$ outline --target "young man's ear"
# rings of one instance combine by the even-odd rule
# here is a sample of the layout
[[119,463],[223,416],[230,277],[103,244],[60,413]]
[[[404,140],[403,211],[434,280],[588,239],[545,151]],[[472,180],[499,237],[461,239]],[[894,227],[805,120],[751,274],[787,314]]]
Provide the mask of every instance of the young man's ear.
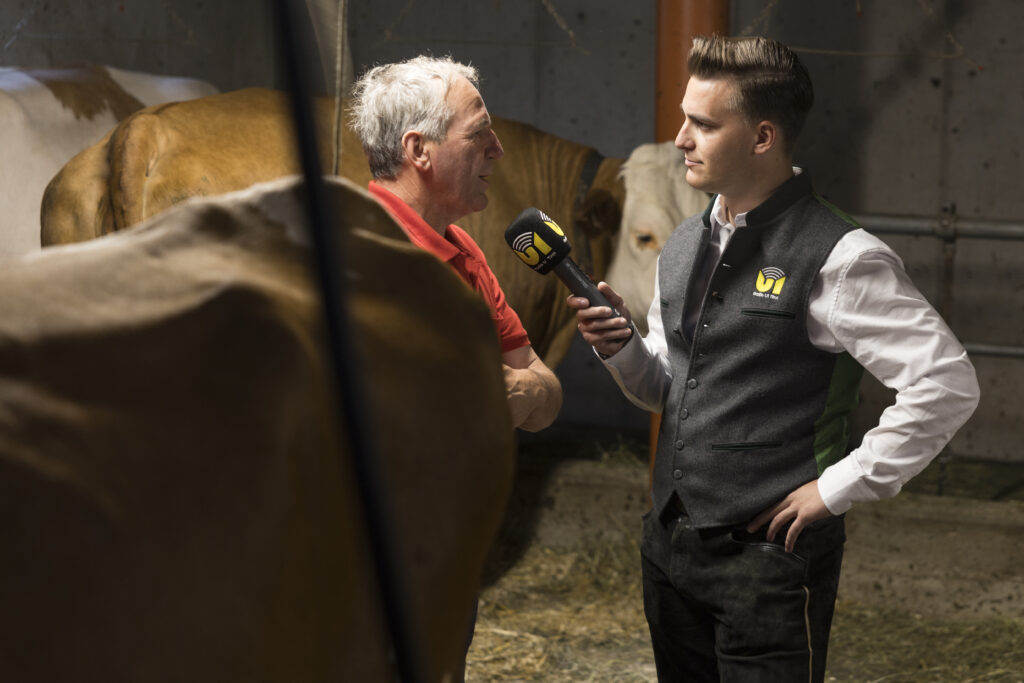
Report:
[[755,144],[753,150],[755,154],[762,154],[771,150],[780,144],[779,131],[776,125],[768,119],[757,123]]
[[420,170],[428,170],[430,167],[430,156],[426,146],[424,137],[419,131],[407,131],[402,138],[402,145],[406,159],[415,167]]

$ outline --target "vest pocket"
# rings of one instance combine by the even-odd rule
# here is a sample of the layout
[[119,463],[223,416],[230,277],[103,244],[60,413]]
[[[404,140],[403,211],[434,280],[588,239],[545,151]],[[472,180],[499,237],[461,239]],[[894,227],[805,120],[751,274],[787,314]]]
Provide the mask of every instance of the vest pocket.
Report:
[[783,441],[752,441],[748,442],[737,442],[729,443],[711,444],[711,451],[742,451],[761,450],[778,448],[783,445]]
[[753,308],[741,308],[740,310],[741,314],[754,317],[781,319],[795,319],[795,313],[780,310]]

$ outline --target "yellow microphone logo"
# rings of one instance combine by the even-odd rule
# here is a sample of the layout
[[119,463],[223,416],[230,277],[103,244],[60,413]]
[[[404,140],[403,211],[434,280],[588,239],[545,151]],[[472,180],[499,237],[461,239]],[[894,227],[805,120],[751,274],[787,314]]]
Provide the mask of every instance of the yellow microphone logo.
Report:
[[[552,247],[539,235],[535,232],[521,234],[512,242],[511,246],[522,261],[531,267],[536,267],[544,257],[551,253]],[[559,236],[564,237],[564,233],[556,223],[548,220],[543,222],[548,226]]]
[[771,294],[776,297],[781,293],[786,279],[784,272],[780,269],[775,267],[769,267],[759,270],[756,282],[756,290],[763,295]]

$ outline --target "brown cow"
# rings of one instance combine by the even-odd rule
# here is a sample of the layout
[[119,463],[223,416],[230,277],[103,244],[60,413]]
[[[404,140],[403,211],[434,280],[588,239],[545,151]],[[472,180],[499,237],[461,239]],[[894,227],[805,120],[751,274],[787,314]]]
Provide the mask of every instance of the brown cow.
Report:
[[0,257],[13,256],[39,250],[40,202],[47,183],[74,155],[100,139],[120,120],[143,107],[174,100],[181,100],[214,94],[217,88],[200,80],[135,72],[97,65],[58,68],[0,67],[0,151]]
[[[42,243],[48,245],[84,240],[129,227],[190,196],[220,194],[297,171],[288,104],[280,92],[249,88],[188,102],[148,108],[123,121],[101,142],[74,158],[52,181],[44,197]],[[491,179],[489,208],[459,222],[482,247],[512,306],[520,313],[535,349],[552,368],[567,350],[575,330],[575,317],[565,304],[566,290],[555,277],[540,277],[525,267],[504,243],[503,231],[524,207],[537,206],[554,218],[566,231],[578,263],[597,278],[603,277],[610,261],[613,234],[618,225],[624,190],[618,176],[621,160],[600,158],[593,150],[512,121],[495,119],[494,128],[507,151]],[[347,128],[343,131],[341,175],[364,187],[371,177],[358,139]],[[333,168],[333,101],[321,100],[314,104],[324,169]]]
[[[8,262],[0,272],[0,657],[0,681],[387,681],[386,653],[345,448],[337,427],[321,338],[320,307],[308,276],[299,186],[290,179],[227,196],[190,201],[130,230],[87,243],[50,249]],[[363,191],[335,178],[326,188],[341,220],[356,346],[361,350],[377,454],[390,484],[386,492],[404,545],[414,625],[424,644],[426,681],[447,681],[459,668],[487,545],[496,531],[511,482],[513,443],[497,340],[486,306],[450,269],[409,243],[400,229]]]

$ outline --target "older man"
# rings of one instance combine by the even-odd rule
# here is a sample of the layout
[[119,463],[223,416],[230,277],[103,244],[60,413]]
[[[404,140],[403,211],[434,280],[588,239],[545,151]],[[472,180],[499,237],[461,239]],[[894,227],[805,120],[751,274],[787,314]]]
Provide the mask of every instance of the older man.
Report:
[[405,229],[412,242],[442,259],[484,297],[493,314],[500,339],[510,409],[515,426],[533,432],[552,424],[560,408],[562,397],[559,381],[534,351],[516,312],[510,307],[481,250],[468,234],[452,223],[487,206],[488,179],[495,164],[504,154],[477,86],[477,69],[448,59],[420,56],[408,61],[374,67],[355,84],[351,123],[362,141],[373,177],[368,190]]

